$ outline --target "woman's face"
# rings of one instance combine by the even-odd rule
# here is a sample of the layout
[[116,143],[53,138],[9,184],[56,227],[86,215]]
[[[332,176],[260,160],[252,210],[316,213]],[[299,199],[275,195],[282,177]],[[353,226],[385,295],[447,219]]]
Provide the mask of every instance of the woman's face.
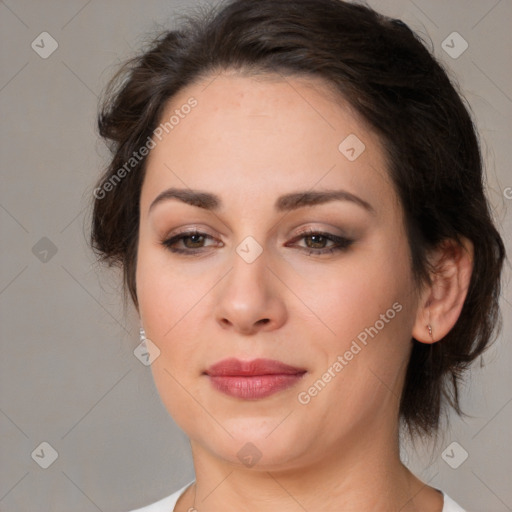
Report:
[[[136,284],[141,318],[147,336],[161,351],[152,365],[154,380],[167,410],[190,438],[194,449],[237,464],[258,464],[260,468],[292,467],[321,460],[334,450],[359,450],[371,440],[394,441],[399,398],[409,353],[417,302],[402,212],[388,175],[379,138],[339,99],[335,100],[321,82],[295,78],[257,78],[225,73],[185,88],[168,104],[162,122],[171,121],[159,130],[149,157],[142,191]],[[335,193],[329,201],[321,195]],[[204,195],[186,201],[198,192]]]

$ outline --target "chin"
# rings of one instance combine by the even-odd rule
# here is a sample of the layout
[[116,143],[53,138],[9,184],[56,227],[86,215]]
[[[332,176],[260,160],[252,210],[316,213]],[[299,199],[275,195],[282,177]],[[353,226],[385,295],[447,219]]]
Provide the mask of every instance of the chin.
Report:
[[257,470],[280,470],[294,467],[298,460],[311,454],[310,446],[312,442],[307,437],[305,432],[294,423],[291,417],[286,419],[279,425],[283,418],[264,419],[251,417],[226,420],[220,422],[232,436],[222,429],[216,429],[214,436],[211,431],[192,432],[190,437],[218,457],[237,466],[243,466]]

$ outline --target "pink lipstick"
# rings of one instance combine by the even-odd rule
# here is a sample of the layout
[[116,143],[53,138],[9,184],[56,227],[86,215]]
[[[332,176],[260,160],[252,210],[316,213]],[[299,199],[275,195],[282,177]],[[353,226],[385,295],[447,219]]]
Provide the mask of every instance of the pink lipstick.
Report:
[[250,400],[261,399],[288,388],[296,384],[307,371],[302,368],[297,368],[275,360],[265,359],[256,359],[249,361],[242,361],[235,358],[229,358],[216,363],[207,369],[205,373],[209,378],[213,386],[219,391],[232,397]]

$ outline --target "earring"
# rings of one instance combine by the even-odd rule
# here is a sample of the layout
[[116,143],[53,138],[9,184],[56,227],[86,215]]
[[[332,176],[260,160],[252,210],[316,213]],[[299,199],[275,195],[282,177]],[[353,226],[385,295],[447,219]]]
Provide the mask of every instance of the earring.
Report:
[[430,315],[430,308],[429,306],[428,313],[428,318],[429,322],[426,327],[427,327],[429,334],[430,338],[431,338],[433,342],[434,340],[432,333],[433,330],[432,329]]
[[143,327],[141,325],[139,333],[140,335],[140,342],[143,342],[146,338],[145,331]]

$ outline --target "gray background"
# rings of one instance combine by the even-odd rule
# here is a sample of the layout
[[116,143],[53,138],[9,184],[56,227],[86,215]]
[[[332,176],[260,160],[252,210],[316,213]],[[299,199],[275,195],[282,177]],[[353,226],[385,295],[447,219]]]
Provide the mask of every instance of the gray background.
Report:
[[[93,184],[107,160],[107,152],[95,133],[97,97],[120,61],[136,53],[144,41],[160,27],[172,27],[177,16],[198,1],[156,0],[86,0],[50,1],[8,0],[0,3],[1,56],[0,87],[2,187],[0,197],[2,256],[0,271],[1,345],[0,368],[0,511],[125,511],[157,500],[191,480],[194,475],[186,436],[177,428],[159,400],[150,372],[132,353],[138,343],[138,320],[131,306],[122,306],[119,271],[98,268],[86,242]],[[448,66],[471,105],[481,136],[487,168],[489,196],[509,251],[512,215],[511,131],[512,111],[511,41],[512,0],[450,1],[370,0],[373,8],[406,21],[412,28],[430,37],[435,54]],[[507,265],[503,300],[504,329],[499,339],[483,358],[484,369],[477,363],[463,391],[463,407],[471,416],[463,420],[453,417],[450,428],[434,446],[404,447],[404,459],[430,484],[443,489],[470,511],[500,512],[512,509],[512,456],[510,430],[512,424],[510,271]],[[444,51],[441,43],[455,30],[470,44],[467,50],[455,60]],[[30,46],[44,30],[58,42],[58,49],[44,60]],[[442,452],[455,440],[468,454],[468,459],[455,470],[442,459]],[[54,463],[44,470],[31,455],[45,441],[59,453]],[[464,453],[456,446],[455,459]]]

